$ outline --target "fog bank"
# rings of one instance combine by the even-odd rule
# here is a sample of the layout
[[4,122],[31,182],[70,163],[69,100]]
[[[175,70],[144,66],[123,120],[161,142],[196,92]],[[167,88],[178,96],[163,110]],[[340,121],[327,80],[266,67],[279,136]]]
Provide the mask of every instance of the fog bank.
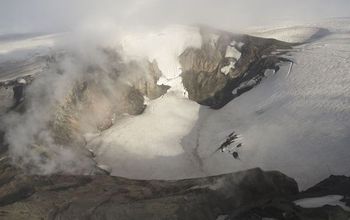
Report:
[[110,22],[122,26],[134,27],[145,26],[163,26],[176,23],[184,24],[203,23],[216,26],[222,28],[238,28],[244,26],[278,23],[292,21],[301,21],[324,18],[350,16],[350,2],[347,0],[336,0],[332,1],[322,0],[314,0],[304,1],[300,0],[290,1],[267,0],[263,1],[259,0],[215,0],[176,0],[144,0],[140,1],[136,0],[125,1],[119,0],[114,1],[110,0],[77,0],[73,1],[65,0],[58,1],[34,0],[20,1],[22,0],[5,0],[0,2],[0,32],[62,31],[63,30],[71,30],[86,24],[99,26],[103,23]]

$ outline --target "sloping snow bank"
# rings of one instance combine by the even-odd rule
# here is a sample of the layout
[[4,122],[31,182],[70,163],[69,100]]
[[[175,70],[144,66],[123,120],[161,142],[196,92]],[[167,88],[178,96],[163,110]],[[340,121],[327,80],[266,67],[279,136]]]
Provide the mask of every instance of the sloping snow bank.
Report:
[[311,40],[319,38],[329,34],[328,30],[323,28],[315,27],[310,27],[296,26],[294,27],[289,27],[273,29],[265,31],[257,32],[252,33],[252,35],[265,38],[273,38],[278,40],[287,42],[292,43],[303,43],[311,41]]
[[350,211],[350,207],[347,207],[344,202],[339,201],[344,198],[342,197],[344,196],[336,195],[327,195],[329,196],[310,198],[308,198],[294,201],[295,204],[301,207],[306,208],[320,208],[326,205],[336,206],[340,206],[341,207],[346,211]]

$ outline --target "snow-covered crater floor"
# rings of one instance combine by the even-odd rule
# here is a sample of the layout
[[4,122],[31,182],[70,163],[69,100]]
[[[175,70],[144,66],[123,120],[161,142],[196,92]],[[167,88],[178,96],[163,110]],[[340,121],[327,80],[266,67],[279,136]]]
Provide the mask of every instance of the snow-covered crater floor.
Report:
[[[332,33],[319,40],[299,46],[289,55],[296,61],[289,75],[289,64],[284,65],[278,73],[269,77],[254,89],[234,100],[219,110],[211,110],[186,99],[181,92],[170,93],[150,103],[144,115],[127,118],[91,141],[89,147],[94,148],[97,154],[97,160],[112,167],[112,174],[141,179],[173,179],[218,174],[256,167],[271,170],[279,170],[296,179],[303,189],[332,174],[343,174],[350,175],[350,152],[349,148],[350,138],[349,134],[350,126],[350,43],[350,22],[343,22],[337,26],[337,22],[321,24],[320,27],[333,28]],[[243,136],[243,145],[239,152],[240,160],[234,160],[230,155],[222,153],[213,153],[229,133],[234,130]]]

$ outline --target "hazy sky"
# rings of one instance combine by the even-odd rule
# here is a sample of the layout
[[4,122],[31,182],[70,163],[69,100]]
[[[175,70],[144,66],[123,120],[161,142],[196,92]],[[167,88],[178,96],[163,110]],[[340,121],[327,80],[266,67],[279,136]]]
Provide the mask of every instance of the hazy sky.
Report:
[[17,32],[73,29],[83,24],[94,24],[99,25],[106,21],[120,25],[162,25],[170,23],[205,23],[219,25],[223,27],[228,27],[236,23],[249,25],[256,24],[254,25],[274,23],[279,20],[300,20],[331,17],[341,17],[350,16],[350,0],[123,0],[14,0],[0,0],[0,31],[15,31]]

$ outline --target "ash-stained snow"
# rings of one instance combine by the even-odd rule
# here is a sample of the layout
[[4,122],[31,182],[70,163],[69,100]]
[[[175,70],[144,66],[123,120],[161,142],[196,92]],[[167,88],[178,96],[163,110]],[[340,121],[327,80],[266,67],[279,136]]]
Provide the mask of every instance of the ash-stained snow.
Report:
[[229,74],[230,70],[235,68],[235,62],[231,61],[230,64],[221,68],[221,72],[225,74],[225,75]]
[[251,88],[257,84],[258,83],[256,79],[251,79],[251,80],[241,83],[237,88],[232,91],[232,94],[238,94],[238,91],[246,88]]
[[347,207],[344,202],[339,201],[341,200],[345,197],[338,195],[329,195],[327,196],[311,198],[307,198],[299,200],[294,201],[295,204],[301,207],[306,208],[319,208],[325,206],[325,205],[338,206],[342,207],[345,211],[350,211],[350,207]]
[[230,61],[229,65],[225,66],[221,68],[221,72],[225,74],[225,75],[229,74],[230,70],[235,68],[235,66],[236,62],[240,59],[241,55],[241,52],[236,49],[237,48],[235,47],[240,48],[244,45],[242,42],[239,42],[233,41],[227,46],[225,56],[227,58],[232,58],[233,60],[234,61]]
[[266,77],[273,76],[276,72],[276,70],[272,69],[266,69],[264,73],[265,78]]
[[227,47],[225,55],[226,58],[233,58],[237,61],[239,60],[241,56],[241,52],[239,51],[235,48],[236,44],[239,45],[236,47],[242,47],[242,44],[241,43],[237,43],[234,41],[230,43]]
[[[335,21],[320,24],[320,26],[331,30],[332,34],[295,48],[289,54],[295,62],[292,69],[289,63],[282,65],[278,73],[271,75],[255,88],[235,99],[219,110],[212,110],[181,97],[179,93],[168,94],[150,104],[144,115],[126,118],[111,129],[103,133],[91,143],[95,148],[98,159],[111,166],[113,175],[142,178],[174,179],[223,173],[258,167],[269,170],[279,170],[296,179],[303,188],[314,184],[332,174],[350,174],[349,132],[350,128],[350,46],[348,42],[350,35],[350,21],[342,21],[340,25]],[[232,130],[242,135],[243,139],[239,154],[240,160],[233,159],[231,155],[223,153],[213,153]],[[164,65],[169,69],[176,69],[173,58],[170,66]]]

